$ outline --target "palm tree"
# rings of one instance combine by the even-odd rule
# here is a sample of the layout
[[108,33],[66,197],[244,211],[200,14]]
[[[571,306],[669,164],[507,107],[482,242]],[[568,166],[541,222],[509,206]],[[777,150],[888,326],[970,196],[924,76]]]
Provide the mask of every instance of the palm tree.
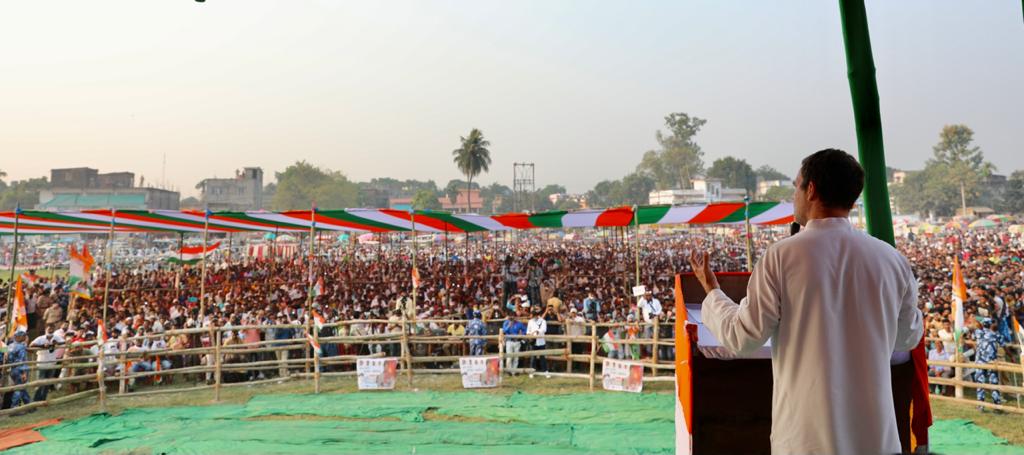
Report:
[[460,137],[461,146],[452,152],[454,162],[462,174],[466,176],[468,180],[467,185],[467,209],[472,212],[470,193],[472,188],[472,179],[483,172],[487,172],[491,163],[490,152],[488,148],[490,144],[483,136],[482,132],[474,127],[467,137]]

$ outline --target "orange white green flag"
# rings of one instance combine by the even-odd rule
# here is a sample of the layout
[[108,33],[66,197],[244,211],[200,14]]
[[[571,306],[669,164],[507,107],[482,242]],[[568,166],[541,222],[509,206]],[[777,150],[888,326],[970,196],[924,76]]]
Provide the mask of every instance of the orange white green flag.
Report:
[[27,331],[27,313],[26,304],[22,281],[19,277],[15,284],[15,291],[8,336],[13,336],[13,334],[19,330]]
[[954,336],[959,347],[960,345],[959,340],[963,333],[965,326],[964,305],[967,300],[967,290],[960,265],[958,259],[954,258],[952,284],[952,310],[954,321]]
[[81,251],[76,251],[74,245],[70,245],[70,254],[69,289],[71,294],[80,298],[88,299],[92,299],[91,278],[91,271],[95,263],[95,261],[88,249],[87,245],[83,245]]

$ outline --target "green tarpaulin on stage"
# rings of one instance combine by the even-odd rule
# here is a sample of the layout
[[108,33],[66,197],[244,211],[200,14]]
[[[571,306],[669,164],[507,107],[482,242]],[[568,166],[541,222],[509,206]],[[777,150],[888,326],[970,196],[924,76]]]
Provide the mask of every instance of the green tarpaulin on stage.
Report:
[[[119,415],[99,414],[41,429],[46,441],[13,449],[8,453],[57,454],[142,453],[195,454],[245,453],[474,454],[510,454],[529,453],[562,454],[643,454],[674,453],[673,395],[667,394],[635,394],[602,392],[565,395],[509,394],[478,392],[369,392],[341,394],[257,396],[244,405],[228,405],[130,409]],[[931,428],[932,452],[950,454],[1024,454],[1024,448],[1012,446],[984,429],[964,420],[940,420]]]

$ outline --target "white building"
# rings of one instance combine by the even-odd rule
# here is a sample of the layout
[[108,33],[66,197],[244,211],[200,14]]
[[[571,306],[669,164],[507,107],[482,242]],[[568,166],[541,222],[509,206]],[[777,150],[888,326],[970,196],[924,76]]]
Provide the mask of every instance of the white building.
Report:
[[742,201],[746,195],[746,190],[741,188],[724,188],[721,179],[698,177],[691,180],[693,189],[676,189],[653,191],[649,193],[649,204],[656,205],[682,205],[703,204],[726,201]]
[[757,186],[757,196],[764,196],[771,188],[778,187],[784,187],[793,185],[791,180],[759,180]]

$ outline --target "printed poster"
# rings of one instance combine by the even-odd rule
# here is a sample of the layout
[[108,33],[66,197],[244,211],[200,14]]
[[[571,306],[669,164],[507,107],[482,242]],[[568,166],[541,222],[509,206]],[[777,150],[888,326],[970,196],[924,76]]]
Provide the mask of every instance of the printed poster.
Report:
[[394,389],[396,383],[398,358],[368,358],[368,359],[357,359],[357,381],[359,390],[390,390]]
[[478,357],[461,357],[459,361],[463,387],[466,388],[493,388],[498,386],[501,381],[501,365],[500,358],[497,356]]
[[643,366],[638,363],[628,362],[619,360],[607,359],[603,363],[603,388],[606,390],[640,393],[643,388]]

